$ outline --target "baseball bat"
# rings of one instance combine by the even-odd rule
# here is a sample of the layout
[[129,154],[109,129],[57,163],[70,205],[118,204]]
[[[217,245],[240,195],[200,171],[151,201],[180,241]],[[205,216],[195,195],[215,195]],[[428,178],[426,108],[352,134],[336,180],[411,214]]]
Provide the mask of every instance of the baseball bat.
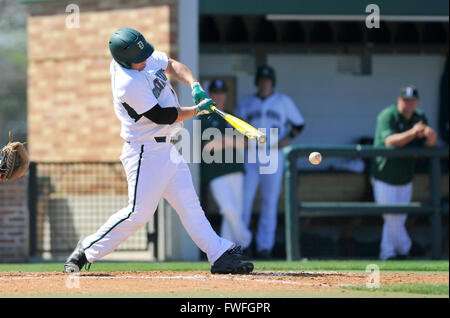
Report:
[[265,143],[267,138],[266,139],[266,135],[257,129],[240,119],[223,111],[212,105],[211,110],[219,115],[223,118],[242,134],[250,139],[255,139],[259,143]]

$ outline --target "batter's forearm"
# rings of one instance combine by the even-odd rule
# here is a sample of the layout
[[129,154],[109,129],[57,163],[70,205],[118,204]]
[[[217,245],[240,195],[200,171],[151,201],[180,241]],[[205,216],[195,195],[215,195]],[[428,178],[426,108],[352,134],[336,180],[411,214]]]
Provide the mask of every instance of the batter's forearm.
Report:
[[196,80],[194,76],[188,67],[181,63],[175,60],[171,59],[169,59],[168,68],[167,66],[166,72],[171,75],[175,77],[176,80],[185,84],[189,86],[193,83],[197,81]]
[[205,99],[198,104],[193,106],[187,106],[178,108],[178,116],[175,122],[179,122],[195,116],[198,116],[210,113],[212,112],[211,108],[210,108],[213,103],[214,102],[210,99]]
[[192,117],[196,116],[198,111],[198,107],[196,106],[184,106],[186,107],[182,107],[178,108],[178,116],[176,120],[175,119],[175,123],[183,121]]

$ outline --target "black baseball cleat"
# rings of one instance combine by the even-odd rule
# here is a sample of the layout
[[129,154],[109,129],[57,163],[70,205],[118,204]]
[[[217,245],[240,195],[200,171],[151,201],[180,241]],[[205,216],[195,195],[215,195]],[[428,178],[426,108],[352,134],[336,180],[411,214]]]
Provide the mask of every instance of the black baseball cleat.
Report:
[[85,255],[84,250],[81,244],[82,240],[80,240],[72,253],[68,258],[64,264],[64,271],[68,273],[80,272],[84,265],[88,264],[90,265]]
[[233,248],[227,251],[218,259],[215,262],[211,267],[211,274],[248,274],[253,271],[254,267],[252,263],[248,262],[241,262],[242,253],[240,245]]

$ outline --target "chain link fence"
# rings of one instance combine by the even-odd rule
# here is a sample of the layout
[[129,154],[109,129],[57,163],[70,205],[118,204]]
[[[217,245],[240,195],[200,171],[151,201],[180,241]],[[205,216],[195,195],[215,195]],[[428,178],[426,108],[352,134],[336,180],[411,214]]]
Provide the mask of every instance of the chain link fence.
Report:
[[[128,206],[128,191],[125,173],[121,162],[76,162],[50,163],[36,162],[31,164],[30,171],[29,201],[30,207],[30,254],[34,257],[55,257],[69,254],[76,245],[79,239],[96,232],[98,228],[106,222],[109,217],[117,211]],[[156,222],[153,217],[144,227],[139,230],[118,247],[117,251],[144,251],[149,250],[149,243],[157,236],[153,235]]]

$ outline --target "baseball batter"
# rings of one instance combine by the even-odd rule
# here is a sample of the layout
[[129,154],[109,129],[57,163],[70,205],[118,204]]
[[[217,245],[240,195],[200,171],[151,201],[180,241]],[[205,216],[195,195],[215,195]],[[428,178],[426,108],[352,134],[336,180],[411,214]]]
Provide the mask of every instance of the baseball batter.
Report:
[[[261,209],[256,236],[257,258],[270,258],[274,244],[277,219],[277,206],[282,184],[284,165],[284,157],[281,149],[289,144],[292,139],[300,133],[304,126],[304,118],[297,107],[290,97],[274,90],[276,81],[274,69],[265,65],[258,68],[255,78],[255,84],[258,88],[257,93],[244,98],[239,105],[237,110],[236,115],[258,129],[265,129],[268,137],[266,150],[259,147],[258,151],[278,151],[278,166],[275,172],[268,174],[262,173],[260,167],[267,165],[260,161],[258,156],[252,156],[249,152],[255,151],[255,147],[249,147],[245,161],[245,169],[244,186],[245,192],[243,210],[244,223],[249,226],[251,217],[254,198],[259,186],[261,186]],[[275,128],[279,131],[277,136],[270,136],[270,128]],[[256,164],[250,161],[256,157]]]
[[[161,198],[165,198],[177,212],[183,225],[190,236],[200,249],[205,252],[210,263],[212,273],[233,274],[250,273],[253,269],[253,263],[242,263],[240,247],[229,241],[218,236],[213,230],[205,216],[194,188],[189,168],[181,155],[175,160],[171,160],[171,153],[174,146],[171,142],[182,127],[182,121],[191,117],[210,113],[211,100],[198,83],[189,69],[181,63],[167,57],[165,53],[155,50],[138,31],[128,28],[117,29],[110,39],[109,46],[113,59],[110,65],[111,81],[115,112],[121,123],[121,136],[125,141],[120,159],[126,171],[129,201],[128,206],[118,211],[95,233],[82,239],[65,263],[65,272],[79,272],[85,264],[95,262],[113,251],[125,240],[148,222],[153,215]],[[180,107],[176,94],[165,74],[171,74],[176,80],[191,86],[193,97],[201,102],[194,106]]]

